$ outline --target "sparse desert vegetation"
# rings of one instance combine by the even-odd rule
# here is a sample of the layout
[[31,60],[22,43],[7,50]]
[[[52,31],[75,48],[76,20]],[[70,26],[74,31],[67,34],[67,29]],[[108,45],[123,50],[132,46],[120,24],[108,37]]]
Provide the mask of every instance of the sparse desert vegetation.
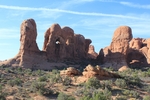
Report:
[[122,77],[120,78],[112,78],[105,80],[98,80],[97,78],[93,77],[94,78],[89,78],[87,82],[79,83],[75,79],[79,76],[64,76],[60,75],[60,71],[56,69],[52,70],[53,71],[35,70],[27,69],[19,67],[12,67],[6,66],[2,65],[4,66],[0,66],[0,100],[6,100],[4,99],[15,100],[36,100],[37,98],[41,100],[128,100],[149,100],[150,98],[150,68],[144,71],[140,69],[129,69],[123,72],[113,71],[113,69],[106,69],[108,70],[117,73]]

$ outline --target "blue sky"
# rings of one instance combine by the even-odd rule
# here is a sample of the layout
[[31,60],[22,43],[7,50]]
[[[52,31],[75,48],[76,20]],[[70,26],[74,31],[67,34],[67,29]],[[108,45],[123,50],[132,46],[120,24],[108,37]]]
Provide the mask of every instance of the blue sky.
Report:
[[30,18],[32,18],[36,21],[38,34],[37,38],[37,42],[40,49],[42,49],[44,40],[44,34],[47,29],[54,23],[59,23],[61,27],[68,26],[73,29],[75,33],[84,35],[85,38],[90,38],[92,41],[92,45],[94,45],[97,53],[100,49],[108,46],[111,42],[114,30],[118,27],[122,25],[126,25],[132,28],[133,37],[150,38],[150,0],[122,0],[124,1],[116,0],[0,0],[0,60],[8,59],[14,57],[18,53],[20,45],[20,26],[23,20]]

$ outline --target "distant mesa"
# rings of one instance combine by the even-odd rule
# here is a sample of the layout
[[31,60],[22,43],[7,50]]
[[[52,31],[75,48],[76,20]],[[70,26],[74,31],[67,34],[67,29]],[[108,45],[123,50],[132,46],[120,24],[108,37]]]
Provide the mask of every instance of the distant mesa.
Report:
[[36,24],[34,20],[35,19],[27,19],[22,22],[20,30],[20,48],[18,53],[14,58],[4,61],[0,61],[0,65],[21,66],[21,67],[37,69],[44,69],[49,70],[58,67],[63,67],[67,66],[66,62],[71,62],[72,64],[76,64],[84,62],[86,62],[86,64],[93,64],[100,65],[104,67],[111,67],[117,70],[121,68],[124,69],[129,67],[132,66],[136,67],[149,66],[150,62],[150,39],[134,38],[133,39],[132,33],[132,29],[128,26],[121,26],[116,29],[113,36],[112,41],[109,46],[106,47],[100,50],[99,54],[96,53],[93,45],[90,45],[92,41],[90,39],[86,39],[83,35],[74,33],[74,30],[69,27],[65,27],[61,28],[59,24],[54,24],[49,28],[46,31],[44,37],[45,37],[43,45],[43,50],[39,50],[39,49],[36,42],[37,34]]

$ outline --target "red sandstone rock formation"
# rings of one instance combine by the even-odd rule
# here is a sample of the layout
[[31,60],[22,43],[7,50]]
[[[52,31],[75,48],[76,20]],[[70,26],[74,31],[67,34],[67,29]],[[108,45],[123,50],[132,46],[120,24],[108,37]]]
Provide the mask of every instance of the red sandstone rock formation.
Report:
[[149,61],[149,52],[148,54],[149,50],[149,44],[148,46],[149,42],[148,43],[149,39],[137,38],[133,38],[130,42],[130,49],[127,55],[127,62],[129,66],[134,67],[149,66],[150,62]]
[[106,77],[109,78],[119,78],[120,76],[114,73],[109,72],[105,70],[99,66],[98,65],[95,67],[94,67],[90,65],[86,66],[86,67],[82,73],[84,77],[89,78],[93,77],[97,77],[99,79]]
[[77,76],[81,75],[81,72],[77,69],[73,67],[68,67],[67,70],[64,70],[60,71],[60,75],[75,76]]
[[66,75],[71,77],[78,76],[77,78],[77,82],[81,83],[86,81],[90,78],[94,77],[101,80],[102,79],[116,78],[120,78],[120,76],[118,74],[110,72],[105,70],[99,66],[98,65],[95,67],[89,64],[87,67],[86,65],[86,67],[82,73],[81,75],[81,72],[79,70],[73,67],[70,67],[65,70],[60,71],[60,74],[66,76]]
[[91,41],[90,39],[86,39],[83,35],[79,34],[75,34],[73,30],[69,27],[65,27],[61,28],[59,24],[53,24],[50,28],[49,27],[45,33],[45,38],[42,52],[39,49],[36,42],[37,33],[36,24],[34,20],[32,19],[28,19],[24,21],[23,21],[21,25],[20,32],[21,36],[20,37],[20,47],[19,52],[14,58],[4,61],[0,61],[0,65],[4,64],[12,66],[20,66],[29,68],[42,69],[52,69],[56,67],[57,66],[68,66],[65,64],[60,62],[63,62],[63,60],[79,61],[82,61],[88,59],[95,59],[96,57],[96,61],[98,61],[106,67],[114,67],[112,68],[119,70],[117,69],[123,70],[128,68],[128,66],[132,67],[133,66],[149,66],[150,64],[150,39],[134,38],[132,40],[132,31],[130,27],[126,26],[121,26],[115,30],[110,46],[108,46],[100,50],[98,57],[97,54],[94,50],[94,46],[90,45]]
[[53,59],[75,59],[75,58],[77,59],[84,58],[82,59],[86,58],[89,46],[89,45],[91,42],[91,40],[89,39],[85,39],[83,35],[77,34],[75,34],[73,30],[71,28],[67,27],[65,27],[61,29],[61,28],[58,24],[54,24],[46,31],[45,35],[45,39],[44,43],[43,52],[44,50],[47,54],[48,59],[52,60]]
[[100,51],[99,56],[97,58],[99,61],[103,63],[103,66],[110,67],[115,68],[113,69],[118,69],[122,67],[123,66],[129,66],[127,65],[126,56],[127,55],[129,48],[129,43],[132,38],[132,31],[130,27],[126,26],[120,26],[120,27],[116,29],[113,36],[112,41],[110,45],[111,46],[106,47]]
[[88,56],[88,58],[92,59],[96,59],[98,55],[95,51],[94,46],[93,45],[89,45]]
[[[28,19],[24,21],[23,21],[21,25],[20,35],[21,33],[20,40],[20,48],[19,52],[16,57],[13,58],[4,62],[0,63],[0,65],[4,64],[14,66],[20,66],[28,68],[39,69],[52,69],[57,66],[66,66],[66,64],[60,62],[63,61],[64,59],[68,59],[73,61],[76,60],[77,60],[81,61],[87,58],[88,51],[91,40],[89,39],[85,39],[83,35],[77,34],[74,33],[73,29],[72,29],[68,27],[61,28],[59,24],[53,24],[45,33],[45,38],[43,48],[43,49],[41,52],[39,49],[36,42],[37,33],[36,24],[34,20],[32,19]],[[54,62],[57,61],[57,63]]]

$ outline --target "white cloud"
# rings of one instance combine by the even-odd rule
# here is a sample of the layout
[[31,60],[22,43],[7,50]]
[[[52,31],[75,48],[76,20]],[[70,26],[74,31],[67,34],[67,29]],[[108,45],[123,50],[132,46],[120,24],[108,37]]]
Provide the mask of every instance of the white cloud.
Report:
[[10,29],[0,28],[0,39],[3,39],[8,38],[6,39],[11,38],[19,38],[20,34],[19,30],[15,29]]
[[115,3],[117,1],[111,0],[99,0],[97,1],[104,2],[114,2]]
[[120,4],[125,5],[130,7],[141,8],[146,9],[150,9],[150,3],[149,5],[145,5],[137,4],[129,2],[120,2]]
[[144,5],[134,3],[130,2],[122,1],[121,2],[114,0],[99,0],[97,1],[104,2],[110,2],[111,4],[111,2],[115,3],[119,3],[119,4],[131,7],[138,8],[146,9],[150,9],[150,4]]
[[67,10],[57,9],[43,8],[38,8],[24,7],[14,6],[0,5],[0,8],[6,9],[17,10],[34,11],[41,11],[52,12],[56,12],[65,13],[78,15],[89,16],[98,16],[113,17],[121,18],[134,19],[141,20],[145,20],[145,19],[133,16],[122,15],[116,14],[109,14],[101,13],[97,13],[91,12],[93,13],[89,12],[82,12]]

